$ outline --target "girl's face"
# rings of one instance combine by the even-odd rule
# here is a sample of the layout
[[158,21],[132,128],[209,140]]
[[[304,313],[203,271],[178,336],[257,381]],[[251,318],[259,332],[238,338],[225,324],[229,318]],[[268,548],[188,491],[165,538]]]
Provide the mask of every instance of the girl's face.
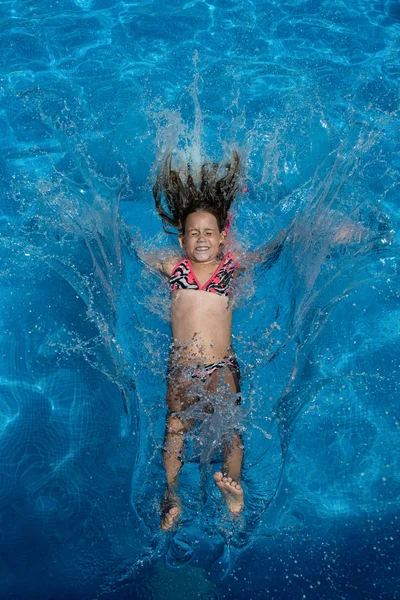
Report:
[[199,263],[206,263],[214,261],[217,257],[220,245],[224,242],[225,233],[219,231],[217,220],[215,216],[205,211],[197,211],[189,214],[186,220],[185,227],[185,233],[179,236],[179,241],[187,256],[190,260]]

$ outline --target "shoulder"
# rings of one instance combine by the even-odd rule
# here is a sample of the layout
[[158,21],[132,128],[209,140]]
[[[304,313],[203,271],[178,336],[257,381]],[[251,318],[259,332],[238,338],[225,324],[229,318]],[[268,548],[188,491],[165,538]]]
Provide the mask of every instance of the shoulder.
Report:
[[175,269],[184,259],[184,257],[176,255],[170,255],[162,257],[152,254],[142,252],[138,254],[143,263],[149,267],[162,274],[166,276],[170,276]]
[[236,276],[239,275],[246,270],[247,261],[246,252],[240,247],[238,246],[233,249],[229,250],[224,256],[224,265],[231,265],[231,268],[233,268]]
[[159,262],[160,267],[159,270],[164,274],[167,276],[171,276],[171,275],[174,271],[178,265],[179,265],[185,260],[185,256],[179,256],[175,255],[177,256],[172,256],[167,258]]
[[236,269],[240,267],[240,265],[238,261],[232,252],[228,251],[224,256],[222,260],[222,265],[229,265]]

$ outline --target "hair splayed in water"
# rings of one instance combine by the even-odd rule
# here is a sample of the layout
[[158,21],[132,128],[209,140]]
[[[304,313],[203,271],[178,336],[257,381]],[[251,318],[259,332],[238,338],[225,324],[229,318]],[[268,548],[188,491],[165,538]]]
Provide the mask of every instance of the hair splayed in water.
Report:
[[240,188],[240,161],[238,153],[235,149],[232,154],[231,162],[212,163],[208,161],[201,166],[199,178],[199,182],[195,182],[189,163],[183,168],[172,168],[172,152],[167,153],[158,172],[156,182],[153,188],[153,193],[155,200],[156,209],[162,220],[164,230],[168,233],[184,233],[186,217],[193,212],[204,211],[211,213],[216,217],[220,231],[224,229],[227,223],[229,209]]

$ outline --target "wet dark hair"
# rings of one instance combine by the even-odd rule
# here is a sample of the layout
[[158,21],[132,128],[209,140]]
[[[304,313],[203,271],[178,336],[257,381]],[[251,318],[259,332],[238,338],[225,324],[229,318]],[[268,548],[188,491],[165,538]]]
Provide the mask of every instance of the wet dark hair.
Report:
[[[164,230],[168,233],[184,233],[186,219],[192,212],[205,211],[215,216],[220,232],[224,229],[227,223],[229,209],[240,188],[240,162],[238,152],[233,150],[231,162],[223,163],[212,163],[208,162],[203,164],[200,171],[200,183],[196,185],[191,174],[190,164],[183,169],[172,170],[172,152],[167,153],[158,172],[156,182],[153,188],[156,209],[162,220]],[[221,176],[222,170],[226,171]],[[175,230],[170,232],[171,227]]]

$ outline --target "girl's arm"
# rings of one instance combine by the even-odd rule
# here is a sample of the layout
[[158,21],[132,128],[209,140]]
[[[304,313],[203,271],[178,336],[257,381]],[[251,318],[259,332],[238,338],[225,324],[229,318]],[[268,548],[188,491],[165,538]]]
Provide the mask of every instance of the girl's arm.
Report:
[[[126,245],[131,252],[138,258],[138,260],[150,268],[166,276],[170,276],[174,267],[179,261],[181,257],[177,255],[162,255],[162,253],[156,254],[149,253],[145,251],[140,243],[135,244],[135,239],[132,234],[131,230],[126,227],[124,232]],[[121,191],[118,197],[119,202],[120,200],[122,192]],[[140,239],[140,234],[138,234],[138,242]]]
[[160,255],[153,254],[147,253],[141,249],[135,249],[136,254],[141,261],[152,269],[166,276],[170,276],[174,267],[179,261],[179,257],[177,256],[160,257]]
[[279,257],[286,241],[288,237],[288,229],[280,231],[275,237],[267,246],[256,251],[254,260],[265,264],[269,269]]
[[270,243],[264,247],[261,247],[250,253],[246,257],[244,267],[248,267],[254,265],[254,263],[261,263],[269,269],[277,261],[286,242],[287,241],[289,229],[285,229],[280,231]]
[[126,231],[126,243],[130,251],[135,255],[138,260],[151,269],[156,271],[166,276],[170,276],[174,267],[180,259],[179,255],[163,254],[161,253],[155,254],[147,252],[143,249],[142,245],[138,243],[136,244],[133,242],[135,241],[130,232]]

